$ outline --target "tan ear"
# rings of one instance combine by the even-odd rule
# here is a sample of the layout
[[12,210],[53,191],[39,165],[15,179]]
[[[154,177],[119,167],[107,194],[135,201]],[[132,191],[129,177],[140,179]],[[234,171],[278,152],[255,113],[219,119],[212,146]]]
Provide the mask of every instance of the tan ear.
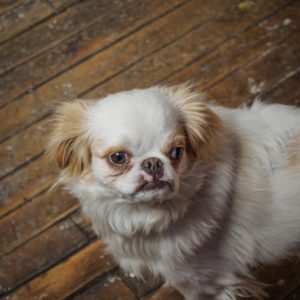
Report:
[[218,146],[221,134],[223,130],[223,125],[221,119],[204,103],[202,94],[193,91],[193,85],[189,83],[183,84],[171,87],[163,87],[164,92],[174,101],[176,106],[180,113],[187,139],[188,151],[198,159],[215,159],[218,152]]
[[81,174],[85,168],[89,167],[91,160],[91,154],[89,142],[85,128],[86,120],[86,113],[91,101],[75,100],[71,102],[64,102],[58,105],[51,120],[52,128],[45,154],[52,159],[56,160],[58,167],[67,171],[68,175],[72,176]]

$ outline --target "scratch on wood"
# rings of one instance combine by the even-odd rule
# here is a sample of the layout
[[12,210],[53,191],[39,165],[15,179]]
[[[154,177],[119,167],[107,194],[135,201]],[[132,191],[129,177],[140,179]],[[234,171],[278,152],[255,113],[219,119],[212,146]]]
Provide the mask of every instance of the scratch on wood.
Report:
[[55,6],[48,0],[43,0],[45,3],[47,5],[56,13],[58,14],[59,12]]

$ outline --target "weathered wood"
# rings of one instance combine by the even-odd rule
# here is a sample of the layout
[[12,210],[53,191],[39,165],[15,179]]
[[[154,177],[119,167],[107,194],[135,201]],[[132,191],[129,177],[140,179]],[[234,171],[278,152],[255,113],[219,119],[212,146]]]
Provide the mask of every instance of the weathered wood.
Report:
[[109,300],[137,300],[136,296],[130,290],[122,281],[121,278],[114,274],[108,276],[105,280],[102,280],[98,283],[93,285],[89,288],[83,292],[71,298],[77,300],[90,300],[94,299]]
[[299,71],[300,47],[300,36],[299,34],[276,46],[275,46],[262,54],[244,67],[237,70],[227,77],[213,86],[208,88],[207,93],[209,98],[215,99],[220,103],[225,105],[234,107],[248,100],[253,98],[262,91],[273,85],[274,83],[279,81],[282,77],[286,76],[290,73]]
[[0,3],[0,13],[1,15],[5,13],[6,11],[11,10],[16,6],[25,1],[26,0],[2,0]]
[[[26,63],[5,74],[0,82],[0,89],[4,98],[3,104],[19,96],[28,90],[32,90],[36,86],[46,81],[57,74],[97,52],[146,23],[182,3],[184,0],[175,0],[171,2],[162,2],[159,0],[138,0],[129,5],[117,9],[97,20],[97,22],[86,29],[70,37],[64,42],[34,58]],[[120,13],[123,17],[120,18]]]
[[230,70],[235,68],[244,63],[252,57],[264,51],[268,42],[270,47],[284,38],[288,35],[299,30],[297,23],[299,13],[298,9],[293,7],[285,9],[269,19],[270,24],[283,22],[287,17],[296,22],[287,26],[282,26],[278,32],[272,32],[257,25],[244,33],[253,24],[271,14],[273,10],[278,8],[281,3],[278,0],[277,6],[273,3],[267,6],[265,1],[256,2],[256,9],[251,14],[251,18],[245,18],[245,12],[241,10],[235,5],[230,8],[222,15],[201,27],[194,30],[177,41],[153,55],[149,57],[84,95],[84,97],[91,98],[95,98],[102,97],[110,93],[137,87],[144,88],[160,82],[171,84],[176,84],[184,82],[188,80],[194,80],[202,89],[204,83],[214,82],[226,74],[226,70]]
[[104,249],[104,244],[99,240],[98,240],[64,262],[54,267],[46,273],[34,279],[20,289],[8,296],[7,300],[10,299],[31,300],[40,297],[44,295],[45,299],[63,299],[72,294],[79,289],[95,278],[101,276],[115,267],[115,264]]
[[278,84],[277,84],[268,91],[259,96],[262,101],[269,103],[275,103],[288,104],[299,105],[300,103],[300,91],[299,87],[300,77],[300,72],[298,72],[293,75],[287,78],[283,78],[283,81]]
[[46,189],[54,183],[55,178],[57,174],[57,170],[54,163],[46,160],[45,157],[42,157],[32,162],[27,166],[17,171],[13,174],[0,181],[0,216],[2,216],[17,208],[19,206],[29,201],[38,194],[42,191]]
[[15,35],[25,30],[29,27],[41,21],[55,12],[43,1],[28,0],[22,2],[22,3],[9,10],[0,16],[0,24],[1,28],[0,33],[0,43],[11,38]]
[[0,163],[1,167],[0,172],[0,178],[2,178],[11,172],[15,170],[18,166],[23,164],[29,161],[34,157],[41,154],[46,144],[45,138],[49,132],[49,125],[47,120],[42,120],[25,130],[0,145]]
[[[34,60],[7,74],[0,82],[0,88],[3,94],[4,102],[9,100],[11,95],[20,90],[24,92],[24,86],[27,89],[38,83],[59,72],[87,56],[98,49],[98,47],[103,48],[118,38],[141,25],[141,23],[149,20],[171,8],[180,1],[171,2],[166,2],[166,5],[158,5],[159,0],[146,2],[142,0],[142,4],[138,5],[138,10],[134,4],[123,9],[125,15],[132,16],[129,18],[116,18],[120,11],[116,11],[110,18],[105,19],[80,35],[70,39],[67,43],[55,48],[52,52],[48,52],[38,57]],[[49,107],[44,106],[46,99],[39,101],[34,92],[30,92],[17,101],[11,103],[5,107],[0,112],[0,119],[3,118],[3,126],[0,127],[0,140],[9,136],[15,132],[19,127],[29,124],[38,118],[40,118],[47,114]],[[108,27],[112,27],[110,30],[102,30]],[[111,29],[115,31],[115,34],[111,34]],[[58,95],[53,97],[60,97]]]
[[[100,1],[94,0],[87,0],[85,1],[81,1],[70,9],[54,16],[48,20],[36,26],[30,30],[15,38],[8,41],[0,47],[1,58],[0,65],[0,70],[4,72],[26,61],[44,51],[50,47],[53,47],[63,40],[80,31],[86,28],[98,19],[108,14],[113,10],[122,8],[125,5],[135,0],[128,0],[124,1],[118,0],[117,1],[105,0]],[[46,5],[44,1],[39,1],[29,0],[30,2],[39,3],[41,2],[49,11],[52,15],[54,13],[50,6]]]
[[[22,3],[24,6],[24,2],[26,3],[29,1],[27,0],[1,0],[0,5],[0,15],[2,15],[9,10],[11,11],[16,10],[16,6],[20,7],[20,10],[22,10]],[[49,0],[48,2],[53,5],[53,7],[56,9],[53,11],[58,12],[79,0]],[[42,1],[47,3],[47,1],[45,0],[40,0]]]
[[[65,11],[42,23],[42,18],[36,27],[29,25],[23,34],[6,42],[2,45],[10,44],[12,68],[0,79],[1,101],[6,104],[0,112],[0,169],[0,212],[0,253],[7,255],[0,259],[0,283],[3,287],[1,293],[10,288],[8,299],[119,299],[130,299],[134,296],[149,300],[152,289],[139,283],[136,279],[121,274],[109,257],[100,257],[105,253],[102,247],[89,250],[92,245],[74,254],[96,238],[89,221],[82,216],[76,200],[58,191],[48,194],[44,191],[54,182],[57,171],[53,162],[47,162],[41,156],[44,138],[48,130],[46,117],[53,102],[63,96],[101,97],[111,92],[138,87],[145,87],[158,83],[177,83],[191,79],[196,80],[198,90],[207,90],[208,96],[227,106],[234,106],[256,96],[267,102],[297,103],[299,99],[299,39],[295,34],[299,32],[300,18],[299,1],[283,0],[264,1],[260,0],[251,1],[229,0],[223,1],[170,0],[166,1],[134,0],[123,1],[115,0],[116,5],[98,18],[94,16],[89,20],[87,11],[74,12],[80,6],[89,5],[93,0],[51,0],[43,2],[52,3],[56,10],[48,6],[53,11]],[[275,267],[264,267],[258,278],[273,285],[268,289],[272,300],[298,300],[300,271],[299,264],[291,262]],[[28,0],[6,0],[0,14],[30,1]],[[183,299],[177,295],[159,291],[153,295],[154,299]],[[46,36],[50,30],[44,30],[54,19],[61,21],[61,28],[52,29],[50,38]],[[29,51],[17,58],[15,48],[21,44]],[[65,23],[73,21],[74,16],[78,16],[73,32],[68,23],[65,33],[63,27]],[[59,232],[59,223],[71,227]],[[76,23],[85,18],[86,22],[82,27]],[[72,1],[81,3],[67,9]],[[121,275],[122,282],[115,278],[110,275]],[[40,38],[39,44],[33,43],[33,39]],[[110,7],[115,4],[104,2]],[[57,42],[53,36],[57,33]]]
[[[169,299],[176,300],[184,300],[183,296],[179,294],[180,293],[171,288],[166,287],[162,287],[155,293],[154,294],[150,299],[151,300],[165,300]],[[146,298],[142,299],[144,300],[148,299]]]
[[[238,36],[206,56],[201,58],[185,69],[177,73],[166,80],[169,83],[179,83],[191,79],[196,82],[198,90],[204,90],[215,84],[223,78],[261,53],[267,51],[280,42],[288,36],[298,31],[300,25],[298,16],[300,11],[299,3],[295,3],[271,17],[263,21],[253,28],[240,36]],[[227,99],[220,99],[225,106]]]
[[[0,118],[3,118],[3,126],[0,127],[0,144],[5,139],[6,139],[14,132],[16,132],[21,129],[23,124],[26,126],[26,123],[30,125],[29,121],[36,117],[36,113],[39,107],[39,102],[34,92],[30,92],[22,97],[19,101],[12,102],[11,104],[1,109],[0,110]],[[32,107],[37,107],[32,111],[27,111],[22,105],[22,101]],[[42,113],[37,116],[42,119],[47,113]]]
[[79,209],[70,216],[72,220],[85,234],[90,240],[92,240],[96,238],[96,235],[92,227],[91,221],[84,216],[81,210],[82,209]]
[[56,222],[77,209],[79,206],[78,202],[72,197],[60,189],[52,192],[47,191],[27,204],[0,220],[0,257],[8,253],[28,240],[37,235]]
[[[35,92],[39,103],[37,108],[31,106],[26,109],[26,103],[18,102],[23,111],[32,112],[38,108],[36,115],[44,113],[49,110],[49,104],[51,100],[64,95],[78,95],[83,93],[94,85],[120,71],[160,47],[176,39],[181,35],[192,29],[195,25],[200,24],[208,20],[215,12],[216,5],[220,9],[228,6],[227,2],[219,0],[211,1],[209,5],[205,5],[207,12],[203,15],[203,10],[199,4],[199,1],[194,0],[167,15],[163,18],[136,32],[126,39],[114,45],[107,50],[100,53],[88,60],[55,78],[39,88]],[[5,175],[12,169],[25,162],[30,146],[33,156],[38,152],[40,147],[32,148],[36,146],[35,141],[41,141],[42,137],[46,134],[47,128],[43,120],[23,132],[15,136],[8,140],[0,146],[0,163],[3,163],[3,169],[0,173],[0,177]],[[19,149],[21,152],[16,155],[11,151],[7,151],[7,147],[12,147],[17,150],[22,143],[26,146]],[[33,139],[32,145],[24,142],[30,135]],[[30,101],[30,105],[34,105],[36,100],[32,97]],[[168,26],[174,22],[177,26]],[[40,128],[44,128],[46,132],[41,132]]]
[[[40,101],[45,101],[45,99],[52,99],[58,96],[79,96],[84,93],[95,85],[102,82],[146,56],[151,54],[154,51],[175,40],[180,36],[186,33],[194,27],[209,20],[216,13],[216,9],[224,9],[232,0],[223,1],[217,0],[203,3],[193,0],[168,14],[162,18],[135,32],[127,38],[112,46],[108,49],[96,55],[90,59],[75,67],[67,71],[36,90],[36,94]],[[203,9],[205,6],[205,15]]]
[[139,298],[139,299],[144,297],[149,298],[149,296],[158,290],[162,283],[160,284],[152,284],[145,282],[140,279],[139,279],[131,273],[127,274],[125,274],[125,272],[121,270],[118,271],[119,275],[122,279]]
[[[58,13],[72,5],[76,4],[74,3],[81,1],[79,0],[48,0],[48,1],[48,5],[53,8],[56,13]],[[46,0],[42,0],[45,1],[47,2]],[[86,0],[85,2],[87,2]]]
[[[3,257],[0,261],[0,267],[1,271],[0,276],[0,295],[18,286],[38,274],[42,272],[84,245],[87,241],[86,237],[78,229],[70,219],[59,223],[36,238],[30,241],[10,254]],[[56,280],[61,281],[61,276],[57,276]],[[80,273],[79,268],[76,274]]]

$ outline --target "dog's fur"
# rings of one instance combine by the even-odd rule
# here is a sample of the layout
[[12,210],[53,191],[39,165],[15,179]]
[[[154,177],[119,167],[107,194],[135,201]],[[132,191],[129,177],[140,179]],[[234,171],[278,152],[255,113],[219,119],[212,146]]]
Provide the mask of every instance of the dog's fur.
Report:
[[[48,154],[56,160],[62,171],[58,182],[64,184],[70,192],[80,200],[85,215],[91,219],[94,228],[106,244],[109,251],[124,270],[147,280],[163,279],[182,293],[187,300],[210,299],[226,300],[251,294],[259,298],[264,294],[251,276],[251,268],[260,263],[274,262],[299,250],[300,233],[300,112],[298,108],[281,105],[265,105],[257,101],[249,108],[230,109],[205,104],[201,95],[192,91],[188,84],[174,87],[155,87],[118,93],[97,101],[77,100],[60,104],[54,116],[53,129],[47,149]],[[163,177],[159,179],[161,186],[151,187],[151,183],[154,179],[143,171],[141,163],[151,157],[158,159],[163,165]],[[127,153],[127,162],[120,166],[110,163],[111,155],[118,152]],[[175,160],[170,159],[171,150],[177,147],[184,149],[180,158]],[[150,188],[143,188],[147,183]]]

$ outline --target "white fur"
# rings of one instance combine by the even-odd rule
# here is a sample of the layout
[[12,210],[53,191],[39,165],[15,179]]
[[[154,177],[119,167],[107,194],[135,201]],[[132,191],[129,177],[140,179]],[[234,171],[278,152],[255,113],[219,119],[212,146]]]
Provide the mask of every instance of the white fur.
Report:
[[[159,86],[148,89],[124,92],[109,96],[97,102],[86,113],[85,131],[92,143],[92,162],[90,175],[70,177],[62,174],[62,179],[70,192],[79,198],[85,215],[91,219],[95,230],[105,242],[109,251],[124,270],[146,279],[163,278],[167,283],[180,291],[187,300],[210,299],[223,300],[236,299],[236,295],[247,295],[251,293],[259,297],[263,294],[256,290],[257,286],[252,279],[250,269],[260,263],[275,261],[300,249],[300,161],[291,166],[289,162],[289,146],[300,134],[300,112],[297,108],[280,105],[265,105],[257,102],[250,108],[227,109],[222,107],[208,106],[222,120],[224,131],[218,145],[219,158],[214,161],[203,161],[187,157],[183,169],[177,172],[162,151],[170,137],[180,126],[179,115],[176,107]],[[136,195],[134,191],[142,176],[147,177],[140,168],[141,162],[148,157],[159,157],[165,165],[165,180],[175,180],[174,191],[147,192]],[[113,147],[126,144],[132,153],[133,166],[130,171],[116,179],[110,179],[106,176],[112,172],[108,163],[101,156],[108,147]]]

